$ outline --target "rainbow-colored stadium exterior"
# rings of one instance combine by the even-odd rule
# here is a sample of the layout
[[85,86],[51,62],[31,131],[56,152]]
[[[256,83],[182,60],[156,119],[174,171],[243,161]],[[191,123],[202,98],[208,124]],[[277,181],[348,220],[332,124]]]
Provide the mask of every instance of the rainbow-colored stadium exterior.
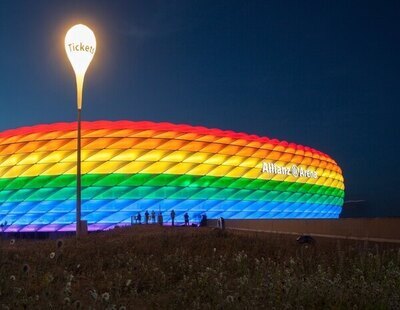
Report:
[[[198,220],[201,214],[206,213],[209,218],[260,219],[283,218],[337,218],[341,211],[344,195],[344,185],[341,170],[333,159],[327,155],[311,148],[273,139],[229,131],[165,123],[118,121],[82,122],[82,219],[88,222],[89,230],[108,229],[117,225],[130,224],[131,218],[139,212],[150,211],[163,212],[164,220],[169,221],[170,210],[174,209],[177,215],[177,221],[183,221],[183,213],[188,212],[191,219]],[[76,123],[57,123],[9,130],[0,133],[0,223],[8,222],[7,232],[55,231],[75,231],[76,163]],[[294,166],[316,173],[318,178],[270,173],[263,171],[263,164],[269,163],[290,169]]]

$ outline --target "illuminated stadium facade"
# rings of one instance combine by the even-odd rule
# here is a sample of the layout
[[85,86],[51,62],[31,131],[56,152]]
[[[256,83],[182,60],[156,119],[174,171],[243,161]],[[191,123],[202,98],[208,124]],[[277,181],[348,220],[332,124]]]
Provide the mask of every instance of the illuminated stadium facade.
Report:
[[[246,219],[297,218],[337,218],[341,211],[344,195],[344,185],[341,170],[333,159],[317,150],[292,143],[229,131],[165,123],[118,121],[98,121],[82,123],[82,220],[87,220],[89,230],[100,230],[131,223],[131,217],[141,212],[142,216],[145,211],[163,212],[164,221],[170,221],[169,214],[174,208],[177,221],[183,221],[183,213],[188,212],[192,221],[198,221],[202,213],[206,213],[208,218]],[[10,130],[0,133],[0,223],[7,223],[7,232],[58,231],[75,231],[76,183],[76,123],[57,123]]]

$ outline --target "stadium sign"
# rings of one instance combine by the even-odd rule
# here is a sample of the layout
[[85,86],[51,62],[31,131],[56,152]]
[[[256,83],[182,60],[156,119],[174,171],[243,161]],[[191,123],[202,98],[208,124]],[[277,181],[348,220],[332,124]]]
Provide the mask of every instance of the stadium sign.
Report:
[[302,177],[318,179],[318,175],[316,171],[314,171],[307,169],[303,169],[303,168],[296,165],[293,165],[289,167],[284,166],[280,166],[274,163],[270,163],[262,162],[262,172],[265,173],[273,174],[278,175],[284,175],[296,177]]

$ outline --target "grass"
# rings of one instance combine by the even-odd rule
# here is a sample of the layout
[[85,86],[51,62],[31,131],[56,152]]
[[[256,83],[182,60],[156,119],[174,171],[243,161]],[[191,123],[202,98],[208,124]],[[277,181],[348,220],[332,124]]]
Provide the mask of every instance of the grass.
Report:
[[294,236],[229,231],[225,232],[209,228],[164,227],[142,225],[138,227],[122,228],[107,232],[92,234],[79,240],[72,237],[61,240],[46,240],[40,241],[16,240],[14,244],[8,240],[2,240],[0,247],[0,309],[156,309],[165,308],[176,309],[181,307],[197,309],[252,309],[256,308],[279,309],[301,308],[306,309],[400,309],[400,251],[396,245],[326,239],[318,239],[315,246],[301,246],[297,244]]

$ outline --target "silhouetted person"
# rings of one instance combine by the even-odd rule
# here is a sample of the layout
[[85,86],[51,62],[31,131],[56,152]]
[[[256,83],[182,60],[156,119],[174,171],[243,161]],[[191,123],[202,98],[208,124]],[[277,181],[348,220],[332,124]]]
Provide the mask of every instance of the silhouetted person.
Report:
[[7,221],[3,222],[5,223],[1,223],[0,228],[1,226],[1,231],[4,232],[7,227]]
[[139,211],[137,215],[136,219],[137,217],[137,221],[140,225],[141,223],[141,216],[140,212]]
[[225,228],[225,221],[223,217],[220,217],[217,222],[217,226],[222,230],[226,229]]
[[154,224],[156,219],[155,213],[154,209],[151,213],[151,219],[153,224]]
[[200,227],[206,227],[207,225],[207,217],[205,213],[201,216]]
[[149,222],[149,213],[146,209],[145,216],[145,224],[148,224]]
[[172,222],[172,226],[174,226],[175,222],[175,212],[176,211],[172,210],[170,215],[171,217]]
[[185,212],[184,217],[185,226],[189,226],[189,216],[187,212]]
[[161,226],[163,226],[163,217],[161,212],[159,212],[158,217],[158,224]]

